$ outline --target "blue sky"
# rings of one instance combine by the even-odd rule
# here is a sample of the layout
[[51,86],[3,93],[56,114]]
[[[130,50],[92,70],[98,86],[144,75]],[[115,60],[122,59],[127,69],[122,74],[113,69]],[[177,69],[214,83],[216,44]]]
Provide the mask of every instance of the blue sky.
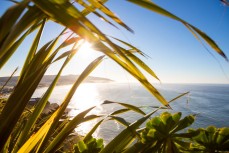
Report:
[[[222,57],[217,54],[209,47],[210,52],[216,57],[214,59],[206,50],[182,24],[178,22],[145,9],[123,0],[109,0],[106,5],[114,12],[130,27],[136,32],[133,34],[127,31],[122,27],[118,30],[91,15],[88,18],[106,34],[117,37],[134,45],[151,57],[147,59],[141,57],[157,74],[163,83],[229,83],[229,64]],[[188,22],[197,27],[213,38],[223,51],[229,56],[229,7],[223,6],[219,0],[213,0],[209,1],[203,0],[172,0],[154,0],[155,3]],[[92,74],[96,76],[108,77],[115,80],[122,81],[128,81],[132,79],[127,73],[109,59],[106,59]],[[10,75],[15,68],[22,65],[28,46],[32,38],[28,38],[22,45],[8,63],[0,72],[0,76],[5,76]],[[64,74],[79,74],[87,64],[97,55],[91,52],[91,55],[73,59],[69,66],[64,72]],[[62,28],[51,23],[46,26],[46,30],[50,33],[44,36],[44,40],[53,38],[56,32],[60,31]],[[55,74],[60,66],[61,63],[54,65],[48,70],[47,74]],[[0,15],[11,3],[6,1],[2,1],[0,7]],[[224,68],[220,69],[220,64]]]

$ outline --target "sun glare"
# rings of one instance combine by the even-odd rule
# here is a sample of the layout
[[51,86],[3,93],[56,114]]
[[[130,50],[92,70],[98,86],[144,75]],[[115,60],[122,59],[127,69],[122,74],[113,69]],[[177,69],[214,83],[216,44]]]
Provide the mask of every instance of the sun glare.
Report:
[[90,57],[94,54],[95,50],[93,49],[91,44],[85,41],[85,43],[84,41],[79,50],[79,52],[78,54],[81,54],[79,56],[82,58],[86,58]]
[[[70,105],[73,108],[77,110],[82,111],[93,106],[99,105],[101,103],[99,99],[99,94],[95,85],[88,83],[90,84],[84,83],[86,84],[81,84],[77,90],[72,98]],[[76,114],[71,114],[74,115]],[[74,113],[73,111],[72,113]],[[76,113],[78,113],[77,111]]]

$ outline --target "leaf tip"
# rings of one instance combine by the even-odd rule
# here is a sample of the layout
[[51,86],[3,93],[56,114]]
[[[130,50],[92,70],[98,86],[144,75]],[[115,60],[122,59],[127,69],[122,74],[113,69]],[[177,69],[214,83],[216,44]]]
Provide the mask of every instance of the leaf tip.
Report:
[[171,106],[168,104],[164,106],[168,107],[166,108],[173,110]]

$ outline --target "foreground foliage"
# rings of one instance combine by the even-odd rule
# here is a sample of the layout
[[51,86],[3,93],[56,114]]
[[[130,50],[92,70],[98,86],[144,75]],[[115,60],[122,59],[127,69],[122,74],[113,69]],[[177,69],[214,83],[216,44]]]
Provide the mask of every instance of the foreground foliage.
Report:
[[[208,128],[204,129],[196,129],[198,130],[191,129],[187,130],[186,128],[190,126],[194,121],[195,117],[192,115],[187,116],[181,119],[181,113],[171,114],[167,112],[163,112],[160,116],[157,116],[148,121],[145,128],[139,132],[139,136],[137,142],[133,144],[119,152],[128,153],[170,153],[189,152],[210,153],[223,152],[229,151],[229,128],[227,127],[221,128],[217,128],[213,126],[209,126]],[[78,142],[77,146],[76,153],[95,153],[103,149],[102,141],[101,139],[97,140],[91,137],[91,140],[87,142],[82,141]]]
[[[181,149],[181,144],[178,131],[193,123],[193,116],[179,120],[180,114],[172,115],[166,113],[156,120],[149,123],[140,136],[137,129],[155,113],[159,109],[165,109],[170,108],[169,103],[183,95],[181,95],[170,101],[166,100],[163,96],[147,79],[141,70],[148,72],[154,78],[159,80],[156,74],[139,58],[135,54],[146,56],[144,53],[132,45],[117,38],[111,38],[102,33],[86,16],[91,13],[102,19],[109,24],[116,27],[116,24],[123,27],[129,31],[134,32],[124,22],[103,4],[108,0],[90,0],[86,1],[78,0],[73,1],[63,0],[22,0],[21,2],[13,1],[15,4],[6,11],[0,18],[0,68],[3,68],[8,61],[21,45],[26,38],[34,36],[33,41],[27,49],[27,54],[17,84],[10,95],[1,106],[0,119],[0,152],[24,153],[25,152],[54,152],[60,149],[64,141],[72,132],[76,127],[83,123],[94,119],[101,118],[101,121],[97,123],[93,129],[88,133],[78,146],[83,146],[77,151],[86,152],[91,149],[97,152],[106,153],[128,151],[129,144],[140,137],[143,144],[153,140],[153,146],[147,145],[146,150],[158,147],[158,151],[162,151]],[[64,113],[72,97],[79,86],[88,75],[103,61],[104,57],[110,58],[140,82],[163,106],[159,107],[148,114],[146,114],[140,109],[133,105],[117,102],[106,101],[102,104],[109,104],[114,103],[125,107],[106,116],[87,115],[94,107],[88,109],[81,112],[71,120],[67,119],[60,123],[60,120]],[[64,99],[61,105],[40,124],[41,115],[56,84],[63,71],[69,62],[80,48],[84,40],[91,43],[95,49],[103,54],[89,64],[76,80]],[[148,0],[128,0],[128,1],[173,19],[182,23],[200,42],[204,41],[214,49],[218,53],[227,60],[226,56],[216,43],[202,31],[190,24],[160,7]],[[109,143],[103,148],[101,140],[96,140],[92,138],[92,134],[100,124],[108,119],[116,120],[127,127]],[[51,65],[58,62],[63,62],[60,69],[52,83],[33,109],[27,109],[27,105],[33,94],[47,70]],[[55,38],[42,43],[44,30],[48,22],[52,22],[63,27],[62,32],[58,33]],[[144,116],[131,124],[116,115],[132,110]],[[193,144],[193,149],[200,148],[198,143],[204,140],[193,137],[197,144]],[[75,3],[81,6],[84,9],[81,11],[76,7]],[[208,143],[202,143],[207,145],[202,149],[209,150]],[[158,126],[162,126],[162,133],[157,130]],[[219,145],[224,144],[224,139],[219,141]],[[160,140],[156,141],[151,136],[155,136]],[[174,128],[170,122],[177,124]],[[218,132],[221,138],[222,131]],[[183,136],[190,135],[191,132]],[[161,133],[163,137],[158,137]],[[173,141],[169,140],[172,136]]]
[[[208,152],[210,153],[224,151],[229,151],[229,128],[227,127],[221,128],[217,128],[213,126],[209,126],[208,128],[204,129],[198,129],[199,133],[197,136],[193,137],[192,138],[193,142],[191,145],[191,150],[197,152]],[[192,128],[191,130],[190,128],[190,132],[193,132]]]
[[84,141],[79,141],[74,147],[74,152],[77,153],[98,153],[104,148],[103,139],[98,139],[96,140],[95,138],[91,138],[88,142],[85,143]]

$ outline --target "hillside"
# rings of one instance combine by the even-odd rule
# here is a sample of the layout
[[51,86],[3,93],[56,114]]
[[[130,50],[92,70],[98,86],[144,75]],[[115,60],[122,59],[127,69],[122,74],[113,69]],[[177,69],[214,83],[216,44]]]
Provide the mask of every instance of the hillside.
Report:
[[[73,84],[74,82],[78,77],[78,75],[67,75],[65,76],[61,76],[57,84],[58,85],[64,85]],[[114,81],[106,78],[105,78],[89,76],[90,77],[87,77],[84,81],[84,83],[100,83],[110,82]],[[55,77],[55,75],[45,75],[42,79],[39,85],[40,87],[49,86],[54,79]],[[16,75],[14,78],[13,76],[7,85],[8,86],[15,86],[18,79],[18,78]],[[0,86],[1,86],[7,81],[8,77],[0,77]]]

